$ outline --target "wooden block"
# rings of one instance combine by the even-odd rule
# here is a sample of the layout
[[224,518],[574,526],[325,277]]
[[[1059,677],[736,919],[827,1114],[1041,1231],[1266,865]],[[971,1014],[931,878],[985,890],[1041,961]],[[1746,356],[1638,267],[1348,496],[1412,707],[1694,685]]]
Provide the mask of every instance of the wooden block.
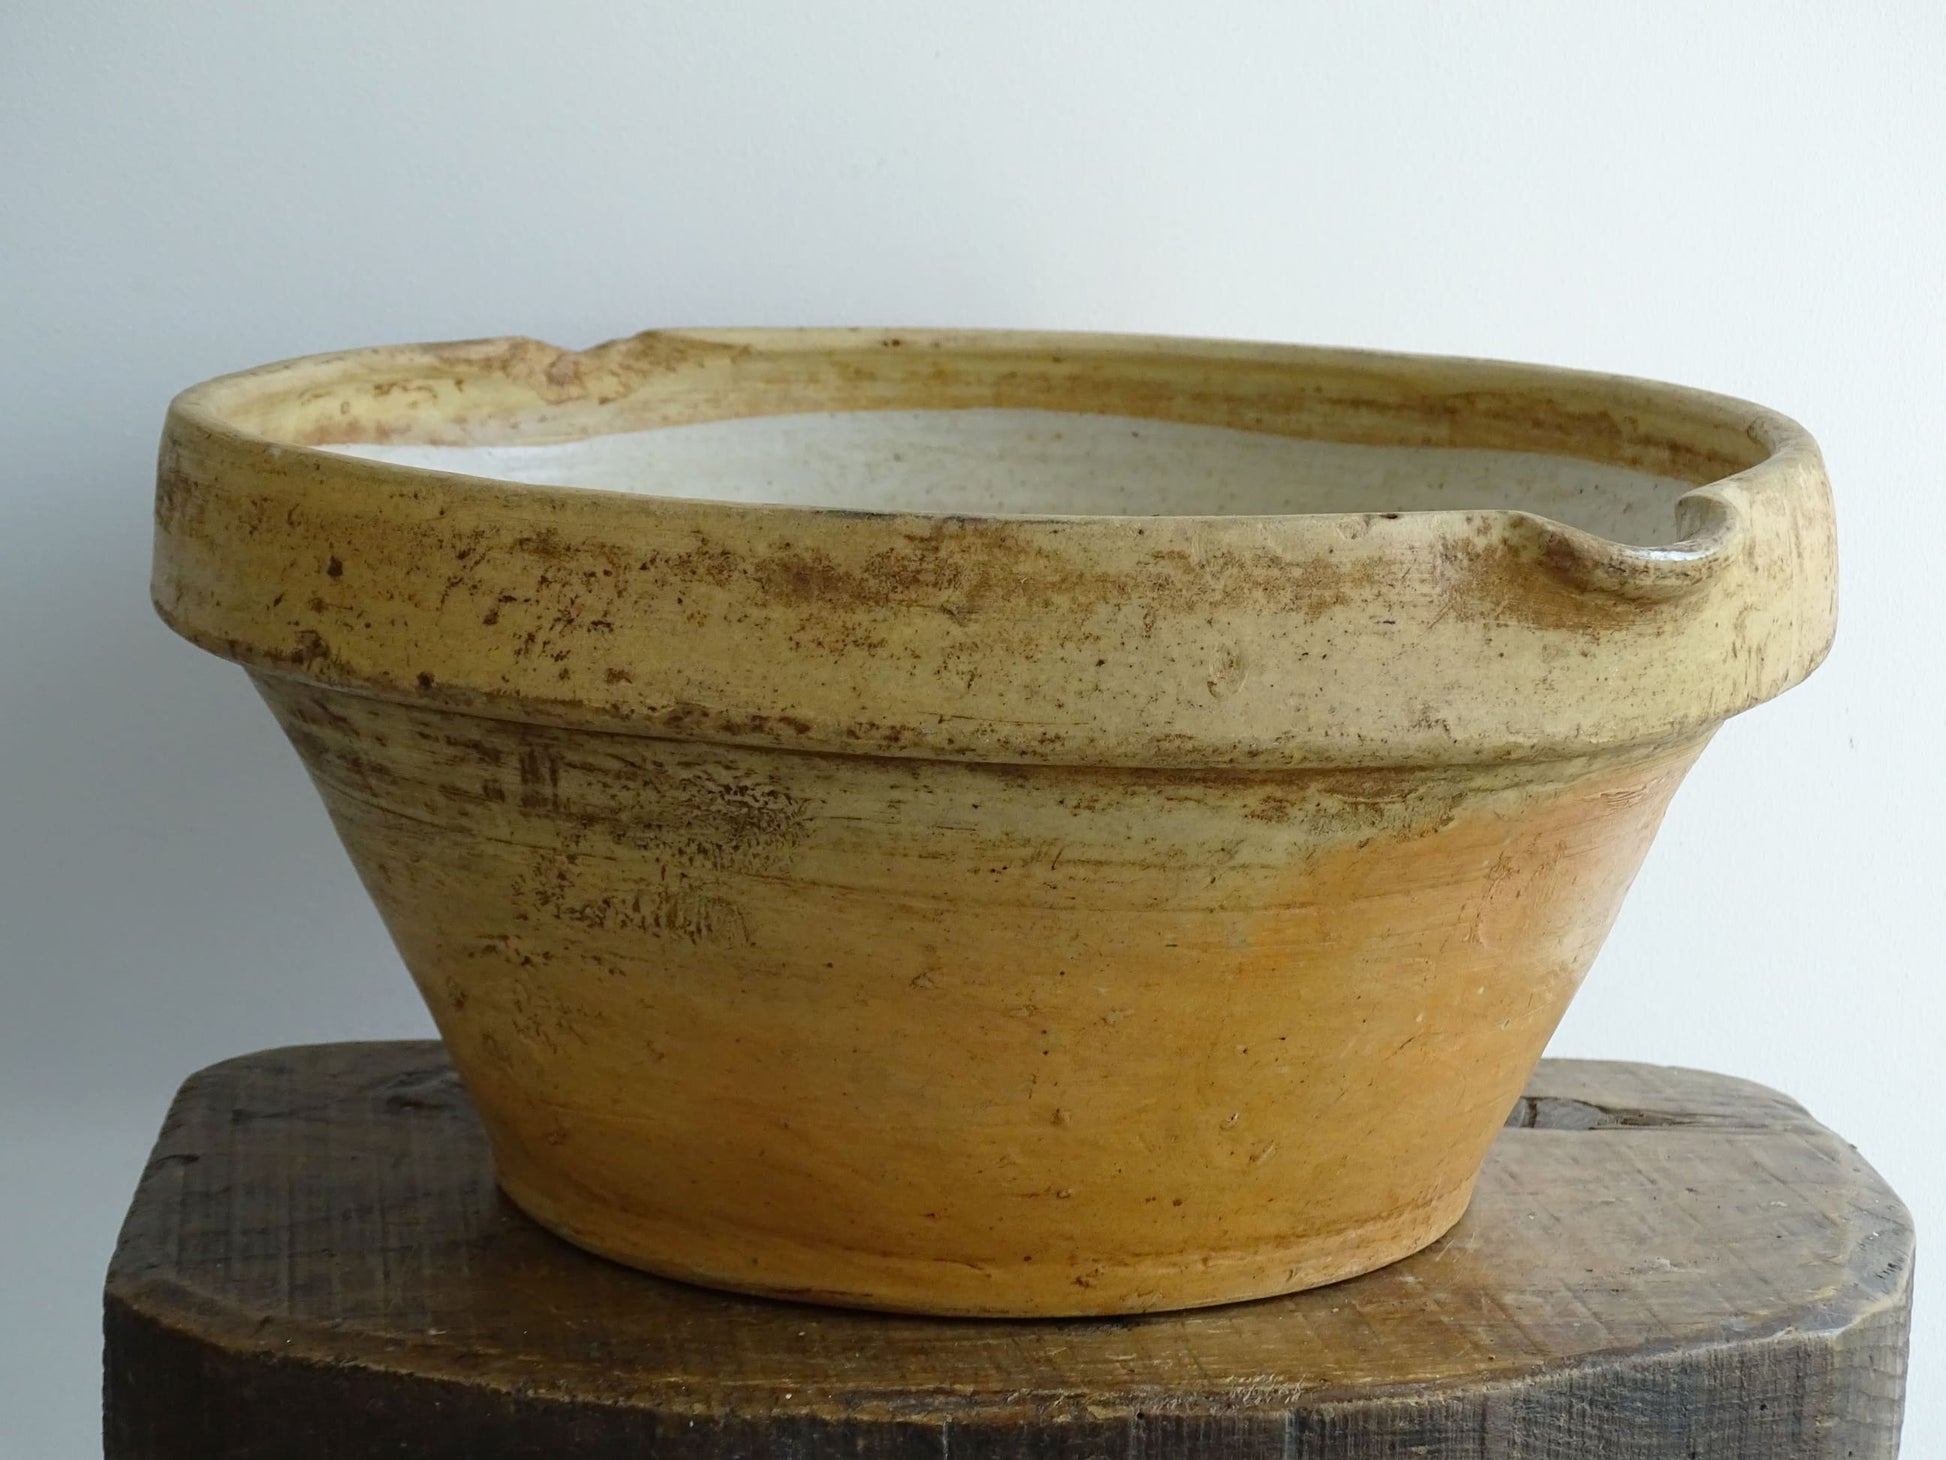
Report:
[[1446,1240],[1392,1268],[1292,1297],[1181,1314],[1065,1322],[948,1321],[866,1314],[724,1295],[646,1276],[583,1254],[532,1225],[495,1191],[483,1134],[436,1043],[322,1045],[254,1054],[200,1072],[180,1092],[140,1184],[107,1280],[106,1435],[109,1460],[363,1460],[577,1460],[581,1457],[1017,1460],[1063,1457],[1530,1460],[1866,1460],[1898,1452],[1914,1233],[1902,1204],[1849,1146],[1781,1095],[1723,1076],[1629,1064],[1546,1061],[1495,1148],[1468,1216]]

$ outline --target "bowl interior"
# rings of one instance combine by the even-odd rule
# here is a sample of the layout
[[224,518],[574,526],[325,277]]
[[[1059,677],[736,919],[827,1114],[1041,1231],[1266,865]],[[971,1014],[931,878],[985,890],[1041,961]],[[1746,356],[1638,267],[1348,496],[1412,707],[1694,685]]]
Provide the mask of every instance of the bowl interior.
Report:
[[1037,409],[963,408],[808,412],[704,421],[540,443],[335,442],[325,449],[390,462],[526,484],[581,487],[682,498],[866,511],[1015,516],[1268,515],[1522,509],[1626,544],[1659,545],[1682,539],[1675,503],[1697,482],[1612,462],[1542,451],[1342,442],[1163,419]]
[[291,362],[219,380],[190,393],[187,409],[251,437],[544,488],[580,487],[691,501],[964,517],[1200,518],[1451,512],[1527,512],[1636,549],[1686,542],[1694,514],[1676,510],[1686,493],[1750,470],[1796,439],[1794,425],[1746,404],[1645,381],[1519,365],[1230,342],[1055,334],[841,330],[652,331],[574,352],[525,338],[377,348]]

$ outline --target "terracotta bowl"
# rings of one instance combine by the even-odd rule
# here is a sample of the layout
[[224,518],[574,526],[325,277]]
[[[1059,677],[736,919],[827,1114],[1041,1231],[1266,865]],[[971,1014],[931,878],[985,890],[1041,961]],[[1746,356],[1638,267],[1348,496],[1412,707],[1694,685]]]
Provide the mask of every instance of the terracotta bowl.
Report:
[[176,631],[248,669],[308,767],[480,1110],[509,1196],[568,1240],[659,1273],[763,1294],[943,1314],[1061,1315],[1166,1309],[1270,1295],[1351,1276],[1422,1248],[1459,1219],[1488,1147],[1599,946],[1677,784],[1719,722],[1800,680],[1825,653],[1835,615],[1832,515],[1818,450],[1799,426],[1759,407],[1663,385],[1534,367],[1233,343],[1039,334],[741,331],[646,334],[577,353],[522,339],[375,349],[278,364],[196,387],[173,403],[160,455],[154,601]]

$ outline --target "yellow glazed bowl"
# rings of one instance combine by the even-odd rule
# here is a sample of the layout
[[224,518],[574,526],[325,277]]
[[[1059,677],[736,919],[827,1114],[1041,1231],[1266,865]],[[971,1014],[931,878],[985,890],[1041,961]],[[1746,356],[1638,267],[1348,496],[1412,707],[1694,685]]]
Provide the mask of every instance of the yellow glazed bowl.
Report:
[[247,668],[307,765],[480,1110],[509,1196],[568,1240],[660,1274],[843,1305],[956,1314],[1081,1315],[1186,1307],[1280,1293],[1361,1273],[1428,1244],[1461,1216],[1483,1156],[1604,937],[1675,787],[1718,723],[1808,674],[1830,643],[1835,603],[1831,507],[1818,450],[1799,426],[1759,407],[1669,386],[1537,367],[1249,344],[1079,335],[781,330],[648,333],[578,353],[515,339],[353,351],[262,368],[193,388],[171,406],[160,456],[153,597],[172,628]]

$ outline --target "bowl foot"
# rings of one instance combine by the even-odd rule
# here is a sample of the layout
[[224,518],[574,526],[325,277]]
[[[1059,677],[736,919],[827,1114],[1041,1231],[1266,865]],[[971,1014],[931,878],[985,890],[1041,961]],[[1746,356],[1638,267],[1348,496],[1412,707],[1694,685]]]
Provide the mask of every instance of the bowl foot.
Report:
[[849,1308],[958,1317],[1077,1317],[1171,1311],[1266,1298],[1342,1281],[1404,1259],[1446,1234],[1463,1216],[1472,1193],[1472,1182],[1425,1203],[1355,1226],[1270,1247],[1228,1251],[1155,1254],[1095,1260],[1069,1254],[1024,1254],[1018,1261],[987,1261],[868,1252],[792,1241],[772,1232],[714,1227],[705,1234],[652,1215],[618,1210],[578,1190],[542,1189],[502,1164],[496,1173],[503,1193],[543,1227],[584,1250],[663,1277],[759,1296]]

